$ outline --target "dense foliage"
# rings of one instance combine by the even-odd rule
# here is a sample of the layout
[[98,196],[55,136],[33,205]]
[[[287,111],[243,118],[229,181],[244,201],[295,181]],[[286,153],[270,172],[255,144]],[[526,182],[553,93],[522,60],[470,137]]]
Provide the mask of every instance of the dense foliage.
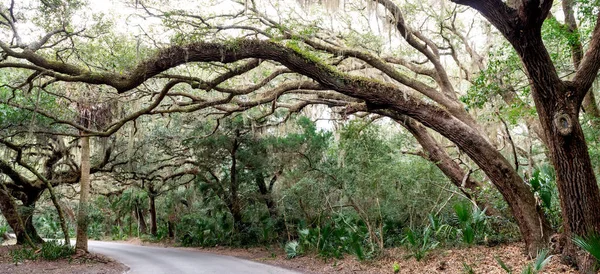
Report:
[[106,7],[89,0],[24,1],[0,1],[0,65],[0,208],[5,219],[0,222],[0,236],[11,230],[26,247],[13,252],[16,261],[38,257],[31,249],[41,244],[40,256],[50,259],[69,256],[72,249],[42,239],[68,238],[75,233],[95,239],[121,240],[133,237],[188,246],[268,246],[284,249],[289,258],[312,254],[328,259],[350,255],[362,260],[377,258],[388,247],[404,247],[419,261],[433,249],[497,244],[522,240],[528,255],[539,259],[524,271],[535,274],[548,262],[549,242],[555,233],[563,234],[561,245],[551,252],[563,252],[567,261],[583,267],[585,258],[579,247],[597,257],[600,191],[596,179],[600,172],[600,109],[596,103],[600,36],[598,1],[500,1],[225,1],[198,1],[179,8],[185,1],[114,1],[113,10],[95,11]]

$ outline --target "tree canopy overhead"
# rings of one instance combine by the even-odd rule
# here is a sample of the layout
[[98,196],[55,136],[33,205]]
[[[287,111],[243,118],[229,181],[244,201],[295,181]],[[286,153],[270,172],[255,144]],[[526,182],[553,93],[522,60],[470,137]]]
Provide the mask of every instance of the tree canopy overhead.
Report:
[[[212,142],[214,156],[231,158],[228,172],[231,187],[235,189],[237,152],[243,134],[219,134],[229,117],[246,116],[253,130],[285,122],[293,114],[320,104],[330,107],[329,115],[341,118],[369,116],[387,117],[410,132],[423,150],[418,154],[435,164],[455,187],[482,207],[494,208],[479,198],[484,187],[491,184],[502,196],[514,218],[531,257],[547,245],[553,229],[537,196],[540,191],[527,182],[534,176],[533,143],[543,147],[556,172],[556,181],[566,237],[600,232],[599,192],[581,121],[591,117],[591,128],[598,127],[594,119],[600,117],[593,90],[600,65],[600,16],[593,1],[502,1],[498,0],[408,1],[377,0],[369,1],[203,1],[181,8],[182,1],[125,1],[119,4],[123,10],[113,15],[92,12],[95,4],[78,1],[3,1],[0,5],[0,50],[1,107],[4,144],[18,160],[34,134],[81,138],[114,136],[131,127],[131,143],[143,116],[160,117],[190,113],[216,120],[212,129],[199,134],[209,139],[227,135],[234,143],[221,142],[222,151]],[[99,155],[107,155],[95,170],[100,171],[112,159],[108,149]],[[231,196],[220,193],[230,208],[239,207]],[[568,243],[564,254],[575,255],[575,247]],[[5,175],[14,174],[14,168],[0,168]],[[579,258],[578,264],[585,268],[587,258]],[[93,104],[82,105],[85,98],[92,98]],[[516,132],[525,132],[527,137],[514,136]],[[215,176],[210,180],[223,181],[225,177]],[[242,223],[241,216],[235,216],[237,226]],[[193,152],[184,157],[196,160]],[[54,174],[50,167],[44,176]],[[525,150],[519,143],[529,142]],[[239,214],[239,208],[230,213]]]

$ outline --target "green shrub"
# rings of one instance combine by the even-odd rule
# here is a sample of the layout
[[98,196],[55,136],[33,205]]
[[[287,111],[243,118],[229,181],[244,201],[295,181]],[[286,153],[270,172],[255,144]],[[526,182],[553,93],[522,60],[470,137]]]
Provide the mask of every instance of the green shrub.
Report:
[[88,237],[95,240],[101,240],[104,235],[103,226],[103,224],[99,222],[90,222],[88,225]]
[[407,245],[412,253],[409,257],[414,257],[418,261],[426,257],[427,253],[438,246],[439,242],[432,238],[432,230],[430,226],[427,226],[421,231],[411,229],[407,229],[405,233],[405,237],[403,242]]
[[[430,224],[430,228],[432,231],[432,235],[438,242],[442,243],[446,243],[449,241],[455,241],[455,240],[459,231],[448,223],[444,223],[430,213],[428,217]],[[444,220],[447,221],[449,220]]]
[[389,218],[384,218],[383,223],[383,229],[385,237],[385,247],[396,247],[402,245],[403,235],[404,223],[400,221]]
[[[536,274],[542,271],[544,267],[548,264],[552,256],[549,256],[548,250],[541,250],[537,255],[536,259],[534,263],[530,263],[522,270],[522,274]],[[509,274],[513,273],[512,269],[507,265],[497,256],[495,258],[498,263],[505,272]]]
[[155,235],[156,240],[161,240],[166,238],[169,236],[168,231],[168,226],[167,222],[163,222],[165,221],[161,222],[157,222],[157,232],[156,237]]
[[16,249],[9,251],[9,254],[12,258],[13,263],[17,264],[22,262],[25,260],[35,260],[37,256],[37,255],[33,249],[27,248],[18,248],[20,249]]
[[561,227],[562,223],[562,217],[560,211],[560,206],[558,198],[558,192],[556,184],[556,179],[555,172],[552,166],[546,164],[535,168],[533,171],[532,176],[528,181],[535,195],[541,203],[540,204],[552,226],[555,228]]
[[242,237],[239,235],[232,235],[232,227],[225,225],[229,223],[227,221],[222,222],[216,218],[208,218],[195,214],[183,215],[177,225],[178,234],[180,235],[178,239],[183,246],[202,246],[231,245],[234,241],[233,236]]
[[75,253],[75,249],[73,246],[61,244],[56,241],[48,241],[43,243],[40,249],[36,251],[30,248],[21,248],[9,251],[9,253],[12,258],[14,263],[16,264],[25,260],[35,260],[41,257],[46,260],[56,260],[69,257]]
[[600,261],[600,234],[594,233],[592,233],[585,237],[583,237],[575,235],[572,240],[574,244],[578,246],[590,254],[598,261]]
[[301,251],[299,247],[299,243],[296,241],[290,241],[292,242],[288,242],[285,246],[285,251],[288,259],[290,259],[296,257],[301,254]]
[[367,252],[363,247],[367,245],[369,234],[365,224],[357,220],[346,219],[345,222],[337,218],[333,218],[332,220],[320,226],[299,229],[297,233],[298,238],[297,241],[289,242],[285,245],[286,253],[289,249],[288,257],[292,257],[300,255],[306,252],[316,252],[320,257],[327,258],[341,258],[346,254],[355,255],[357,259],[362,260],[373,257],[378,252],[375,248]]
[[1,244],[4,240],[4,237],[3,237],[6,232],[7,232],[8,228],[6,225],[0,225],[0,242]]
[[522,270],[522,274],[536,274],[540,273],[543,269],[549,262],[552,256],[549,256],[549,254],[548,250],[541,250],[537,255],[535,262],[533,264],[529,264]]
[[533,269],[533,273],[538,273],[543,270],[548,263],[549,263],[552,256],[553,255],[549,255],[549,251],[545,249],[538,252],[538,253],[535,261],[532,268]]
[[112,226],[111,233],[111,239],[114,240],[122,240],[127,239],[128,235],[124,232],[122,227],[120,226]]
[[70,245],[61,244],[56,241],[46,241],[42,246],[40,253],[41,257],[47,260],[56,260],[69,257],[75,253],[75,248]]
[[35,219],[34,217],[34,222],[38,232],[41,236],[45,238],[49,238],[53,239],[62,238],[63,236],[57,214],[51,211],[45,210],[40,214]]
[[481,210],[476,206],[472,205],[469,203],[456,203],[453,207],[460,226],[460,231],[462,235],[463,242],[468,243],[466,244],[471,245],[475,243],[476,239],[480,239],[485,238],[487,230],[487,217],[485,214],[485,209]]

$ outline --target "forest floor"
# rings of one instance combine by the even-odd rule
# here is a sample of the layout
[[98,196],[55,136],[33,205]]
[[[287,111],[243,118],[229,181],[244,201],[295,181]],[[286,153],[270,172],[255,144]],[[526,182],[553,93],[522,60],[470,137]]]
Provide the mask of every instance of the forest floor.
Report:
[[[400,266],[400,273],[489,273],[506,274],[497,261],[496,257],[501,259],[504,263],[512,269],[513,273],[519,273],[534,260],[528,260],[523,253],[524,247],[523,242],[499,245],[494,247],[478,246],[448,249],[439,248],[432,251],[421,261],[417,261],[413,258],[407,258],[410,253],[407,249],[399,248],[386,249],[383,256],[379,259],[360,262],[353,256],[348,255],[343,259],[331,259],[325,260],[315,255],[308,255],[286,260],[285,253],[282,248],[275,246],[271,248],[264,247],[246,248],[215,247],[207,248],[196,248],[202,251],[212,253],[232,256],[278,266],[310,274],[323,273],[338,273],[342,274],[359,273],[369,274],[374,273],[393,273],[393,265],[396,261]],[[567,265],[562,264],[558,256],[553,256],[548,264],[541,273],[578,273]],[[143,243],[137,238],[126,242],[134,244],[169,246],[169,244]],[[471,272],[466,271],[469,267],[474,271]]]
[[12,257],[9,253],[10,251],[22,247],[3,243],[0,247],[0,273],[13,274],[121,274],[128,270],[126,266],[122,264],[104,256],[95,254],[89,254],[68,259],[62,259],[54,261],[50,261],[42,259],[38,259],[31,261],[27,260],[21,263],[15,264]]
[[[278,246],[268,247],[238,248],[222,247],[200,248],[189,248],[217,254],[232,256],[278,266],[310,274],[323,273],[362,273],[366,274],[375,273],[393,273],[393,265],[396,261],[400,266],[400,273],[495,273],[502,274],[507,273],[500,266],[495,258],[499,258],[516,273],[520,273],[523,268],[534,260],[528,260],[523,254],[524,245],[520,243],[512,243],[492,247],[478,246],[448,249],[439,248],[432,251],[422,261],[417,261],[413,258],[408,258],[410,251],[402,248],[385,249],[384,255],[377,259],[360,262],[353,256],[348,255],[342,259],[322,259],[315,254],[311,254],[287,260],[284,250]],[[27,274],[47,273],[110,274],[124,273],[127,267],[108,258],[95,254],[68,260],[49,261],[43,260],[28,261],[15,265],[8,252],[16,246],[0,246],[0,273]],[[558,256],[553,256],[550,262],[541,273],[578,273],[561,262]],[[138,239],[132,239],[125,242],[132,244],[159,246],[174,246],[170,243],[153,243],[143,242]],[[470,267],[474,272],[466,271]]]

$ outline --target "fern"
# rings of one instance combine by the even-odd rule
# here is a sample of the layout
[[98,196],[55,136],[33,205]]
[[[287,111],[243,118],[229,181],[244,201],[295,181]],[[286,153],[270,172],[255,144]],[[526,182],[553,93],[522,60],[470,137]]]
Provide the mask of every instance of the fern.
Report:
[[470,205],[466,203],[456,203],[453,208],[461,224],[467,224],[471,222],[472,218],[472,213]]
[[404,240],[403,238],[403,243],[409,245],[413,253],[408,257],[415,257],[416,260],[419,261],[425,257],[429,251],[436,248],[439,243],[433,239],[432,239],[431,235],[432,231],[428,225],[423,231],[420,236],[416,232],[411,229],[406,229]]
[[600,261],[600,235],[596,233],[592,233],[585,237],[586,238],[579,236],[575,235],[572,240],[574,244],[575,244],[593,256],[596,260]]
[[467,224],[463,230],[463,241],[468,244],[470,245],[474,243],[475,239],[475,232],[471,225],[469,224]]
[[299,254],[300,253],[298,248],[299,244],[297,241],[290,241],[292,242],[288,242],[285,246],[285,251],[288,259],[290,259],[298,256]]

